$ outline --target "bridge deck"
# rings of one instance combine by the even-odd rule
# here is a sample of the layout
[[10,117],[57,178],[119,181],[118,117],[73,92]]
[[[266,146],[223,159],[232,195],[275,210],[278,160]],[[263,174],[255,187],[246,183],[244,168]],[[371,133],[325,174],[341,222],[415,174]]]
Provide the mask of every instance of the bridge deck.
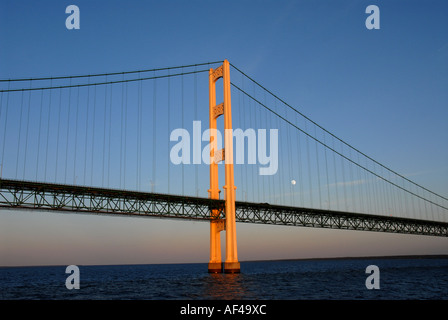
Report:
[[[121,190],[36,182],[0,179],[0,208],[17,209],[51,210],[65,212],[152,217],[199,220],[208,220],[215,219],[210,216],[211,209],[217,209],[219,213],[218,218],[224,218],[224,201],[205,198]],[[448,237],[448,223],[414,219],[316,209],[284,206],[264,203],[253,203],[236,201],[236,221],[240,222],[322,228],[413,234]]]

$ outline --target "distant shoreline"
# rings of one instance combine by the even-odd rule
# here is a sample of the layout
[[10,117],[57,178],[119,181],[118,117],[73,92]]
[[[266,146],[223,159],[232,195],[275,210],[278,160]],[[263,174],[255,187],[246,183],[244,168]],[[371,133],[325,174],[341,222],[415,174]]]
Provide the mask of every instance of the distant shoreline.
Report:
[[380,256],[363,256],[357,257],[359,256],[335,257],[311,258],[300,258],[282,259],[278,259],[252,260],[240,261],[241,263],[250,262],[258,262],[281,261],[305,261],[328,260],[366,260],[389,259],[448,259],[448,254],[441,254],[439,255],[402,255]]
[[[440,254],[438,255],[402,255],[380,256],[359,256],[361,257],[354,256],[340,257],[306,258],[277,259],[246,260],[240,260],[240,263],[265,262],[292,261],[306,261],[339,260],[374,260],[397,259],[448,259],[448,254]],[[113,264],[79,264],[79,266],[110,266],[143,265],[169,265],[192,264],[207,264],[207,262],[174,262],[172,263],[135,263]],[[18,265],[16,266],[0,266],[0,268],[15,268],[38,267],[58,267],[62,266],[66,267],[68,265]]]

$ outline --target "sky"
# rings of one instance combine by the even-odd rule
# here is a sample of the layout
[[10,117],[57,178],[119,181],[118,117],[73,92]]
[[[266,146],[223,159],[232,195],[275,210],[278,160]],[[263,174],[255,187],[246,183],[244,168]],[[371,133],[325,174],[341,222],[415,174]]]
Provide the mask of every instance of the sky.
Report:
[[[375,159],[420,184],[446,197],[448,192],[448,39],[447,3],[443,1],[226,1],[6,1],[0,3],[0,79],[116,72],[192,64],[226,59],[323,127]],[[0,215],[0,265],[60,265],[209,262],[209,224],[202,222],[51,213],[47,212],[1,210]],[[264,225],[237,224],[238,254],[240,260],[289,259],[384,255],[448,254],[448,239],[433,237]],[[68,16],[64,10],[73,3],[80,8],[80,30],[67,30],[65,23]],[[380,29],[367,30],[365,22],[369,15],[364,11],[372,3],[380,9]]]

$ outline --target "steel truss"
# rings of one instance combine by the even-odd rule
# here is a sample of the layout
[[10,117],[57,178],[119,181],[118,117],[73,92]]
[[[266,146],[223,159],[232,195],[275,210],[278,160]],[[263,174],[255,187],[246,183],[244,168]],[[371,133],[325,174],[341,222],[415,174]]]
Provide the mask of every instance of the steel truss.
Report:
[[[68,212],[167,218],[198,220],[225,219],[224,206],[224,201],[204,198],[100,188],[11,180],[0,179],[0,208],[50,210]],[[443,222],[365,214],[274,205],[263,203],[237,202],[236,201],[236,222],[308,227],[368,231],[424,235],[448,237],[448,223]],[[217,209],[219,214],[211,218],[210,211]]]
[[258,203],[236,202],[236,217],[238,222],[242,222],[305,227],[324,228],[367,231],[424,235],[448,237],[448,223],[442,222],[386,216],[344,212],[283,206],[264,203]]
[[210,220],[210,210],[217,209],[219,213],[218,217],[222,219],[224,215],[224,201],[201,198],[120,190],[78,186],[10,180],[0,180],[0,208],[34,209],[84,213],[155,217],[166,218],[179,218],[205,220]]

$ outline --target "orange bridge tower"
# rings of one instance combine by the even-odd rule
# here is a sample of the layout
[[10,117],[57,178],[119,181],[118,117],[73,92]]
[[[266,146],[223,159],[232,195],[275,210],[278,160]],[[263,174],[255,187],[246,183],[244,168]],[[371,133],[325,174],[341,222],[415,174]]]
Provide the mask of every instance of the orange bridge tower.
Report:
[[[223,188],[225,189],[225,219],[217,219],[219,214],[218,210],[212,210],[211,215],[213,218],[210,223],[210,258],[208,269],[209,273],[219,273],[223,271],[221,255],[221,250],[220,231],[226,231],[226,257],[224,265],[224,272],[229,273],[240,273],[240,263],[238,262],[237,251],[235,211],[235,193],[233,159],[233,139],[231,109],[231,95],[229,62],[225,59],[222,65],[209,71],[209,112],[210,134],[210,182],[209,197],[212,199],[220,199],[220,194],[218,176],[218,164],[221,160],[225,162],[225,184]],[[217,119],[220,115],[224,115],[224,149],[217,150]],[[216,105],[216,81],[221,78],[223,79],[223,103]]]

